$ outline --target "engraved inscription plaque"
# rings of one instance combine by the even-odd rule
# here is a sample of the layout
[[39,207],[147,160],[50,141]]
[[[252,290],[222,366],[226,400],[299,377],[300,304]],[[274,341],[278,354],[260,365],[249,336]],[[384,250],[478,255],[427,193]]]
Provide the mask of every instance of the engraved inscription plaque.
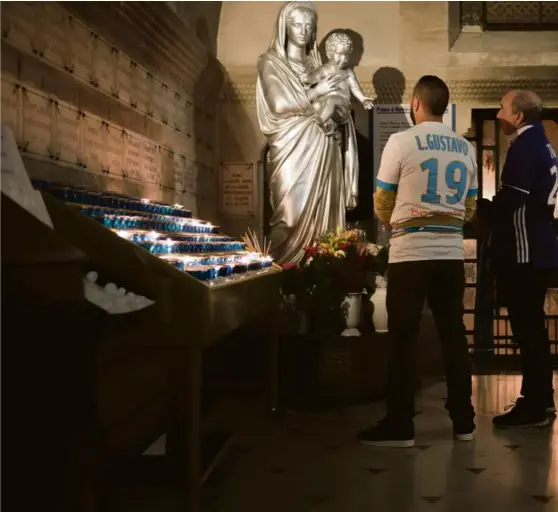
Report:
[[184,105],[185,109],[184,108],[185,120],[185,128],[188,133],[194,133],[194,125],[195,109],[193,105],[191,98],[186,98]]
[[161,185],[165,188],[170,189],[174,188],[174,154],[166,148],[162,146],[159,146],[159,159],[160,163]]
[[161,174],[158,147],[156,143],[147,139],[143,139],[143,154],[142,165],[141,180],[148,183],[157,184],[161,184]]
[[141,137],[133,133],[128,132],[126,135],[125,150],[125,166],[124,177],[130,179],[141,181],[142,177],[142,163],[144,142]]
[[[32,5],[33,10],[29,19],[33,21],[33,29],[30,38],[31,49],[34,54],[44,58],[46,54],[48,46],[48,33],[50,29],[49,24],[48,15],[46,7],[47,2],[27,2]],[[36,24],[36,20],[40,20],[40,22]]]
[[53,133],[53,106],[49,97],[28,89],[23,91],[22,140],[22,144],[26,151],[35,154],[45,156],[50,156],[52,152]]
[[148,75],[145,69],[139,66],[132,69],[133,83],[134,86],[131,92],[131,97],[137,108],[143,112],[147,113],[149,109]]
[[121,100],[129,104],[131,103],[131,95],[133,79],[134,69],[132,68],[130,59],[121,53],[118,52],[116,64],[116,89]]
[[188,156],[188,142],[183,134],[179,133],[169,126],[162,126],[160,132],[160,143],[173,150],[174,152]]
[[174,121],[174,128],[183,135],[187,134],[186,119],[185,110],[183,102],[176,104],[175,116]]
[[46,35],[47,43],[46,58],[57,65],[69,71],[72,63],[71,52],[68,37],[71,27],[68,14],[55,2],[44,2],[44,6],[46,15],[46,19],[42,20],[41,24],[49,30]]
[[124,132],[120,127],[110,124],[106,127],[107,133],[107,169],[111,175],[123,176],[125,155],[124,154]]
[[180,154],[174,153],[173,156],[173,173],[171,177],[172,181],[172,186],[176,193],[182,194],[184,189],[184,173],[186,158]]
[[74,60],[71,48],[68,42],[68,32],[71,26],[68,22],[64,23],[65,29],[61,31],[56,30],[52,30],[49,35],[49,48],[47,54],[49,59],[57,65],[63,68],[67,71],[73,71],[75,66],[74,64]]
[[18,86],[10,82],[2,80],[1,87],[1,122],[11,127],[11,128],[17,141],[20,139],[19,134],[19,92],[20,90]]
[[181,165],[175,174],[175,187],[178,192],[182,193],[186,193],[188,189],[188,184],[190,181],[187,175],[192,172],[191,169],[194,163],[185,157],[181,159]]
[[90,63],[90,39],[91,37],[89,29],[73,18],[71,19],[70,24],[71,29],[68,35],[68,42],[71,52],[71,65],[75,76],[89,83],[91,66]]
[[98,39],[92,42],[92,46],[94,50],[94,56],[93,58],[95,69],[96,80],[98,81],[98,87],[107,94],[111,94],[116,85],[115,74],[116,67],[115,62],[116,60],[115,56],[112,52],[112,47],[108,45],[105,41]]
[[156,120],[165,124],[168,124],[169,117],[168,88],[166,84],[155,78],[154,80],[153,93],[153,109],[154,117]]
[[74,164],[79,164],[82,152],[81,143],[81,131],[80,112],[75,108],[66,104],[61,103],[55,108],[56,114],[56,136],[57,142],[56,147],[59,154],[58,156],[60,160]]
[[97,174],[101,174],[106,167],[106,129],[101,119],[88,113],[84,113],[81,120],[82,138],[82,161],[86,166],[88,171]]
[[252,217],[254,213],[253,204],[253,166],[244,164],[229,164],[221,168],[221,201],[222,213],[227,216],[236,217]]
[[184,193],[191,194],[197,194],[198,190],[198,165],[194,162],[186,159],[186,163],[184,169],[184,173],[182,178],[183,182],[183,189]]
[[175,123],[176,111],[178,106],[176,100],[178,94],[173,90],[167,87],[163,91],[164,95],[166,115],[166,121],[170,127],[175,128]]
[[8,33],[8,40],[17,47],[29,52],[32,51],[31,40],[34,28],[33,19],[33,13],[34,9],[31,2],[6,2],[2,4],[2,20],[3,26],[8,19],[10,29]]
[[157,93],[157,83],[154,77],[151,73],[146,72],[146,114],[150,117],[154,117],[154,108],[155,102],[154,98]]

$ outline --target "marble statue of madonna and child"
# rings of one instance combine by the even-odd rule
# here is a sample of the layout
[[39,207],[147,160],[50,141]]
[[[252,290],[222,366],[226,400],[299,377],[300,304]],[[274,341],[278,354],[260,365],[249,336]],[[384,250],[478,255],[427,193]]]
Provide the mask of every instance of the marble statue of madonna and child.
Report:
[[304,254],[304,248],[324,233],[345,227],[346,210],[357,206],[358,162],[355,128],[351,115],[351,95],[368,109],[372,108],[372,101],[364,95],[353,71],[348,66],[353,41],[344,33],[333,33],[327,39],[325,45],[328,61],[322,65],[316,42],[317,14],[313,2],[287,2],[279,13],[270,47],[258,60],[257,105],[258,122],[269,146],[268,177],[272,215],[270,222],[271,253],[278,263],[299,261]]

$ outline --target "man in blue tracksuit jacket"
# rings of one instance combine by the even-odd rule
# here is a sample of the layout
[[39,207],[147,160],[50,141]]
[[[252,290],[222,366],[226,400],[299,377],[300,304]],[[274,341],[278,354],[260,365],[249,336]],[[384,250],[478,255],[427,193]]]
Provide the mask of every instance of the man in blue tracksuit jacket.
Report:
[[547,139],[541,122],[542,104],[537,95],[528,91],[512,91],[503,96],[498,116],[504,133],[510,137],[510,145],[502,173],[500,186],[493,200],[492,219],[492,257],[498,292],[508,311],[512,331],[521,351],[523,380],[522,395],[508,413],[495,417],[493,423],[495,427],[509,428],[548,425],[555,412],[550,345],[545,322],[544,304],[551,272],[558,267],[558,243],[553,224],[553,217],[556,201],[558,162],[555,151]]

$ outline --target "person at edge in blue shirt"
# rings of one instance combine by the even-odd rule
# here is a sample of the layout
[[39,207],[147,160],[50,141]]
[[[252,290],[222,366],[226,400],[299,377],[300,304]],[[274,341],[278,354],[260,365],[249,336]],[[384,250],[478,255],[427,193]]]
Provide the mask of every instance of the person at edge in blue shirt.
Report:
[[504,132],[511,140],[502,173],[499,188],[493,200],[491,242],[492,261],[497,290],[503,306],[507,307],[512,332],[520,350],[523,380],[521,394],[509,412],[495,417],[492,425],[499,428],[539,427],[550,424],[555,412],[550,342],[545,323],[544,303],[551,275],[558,266],[558,243],[553,224],[553,217],[556,201],[558,162],[555,151],[547,139],[541,120],[542,106],[540,98],[531,91],[510,91],[501,99],[501,108],[497,116]]

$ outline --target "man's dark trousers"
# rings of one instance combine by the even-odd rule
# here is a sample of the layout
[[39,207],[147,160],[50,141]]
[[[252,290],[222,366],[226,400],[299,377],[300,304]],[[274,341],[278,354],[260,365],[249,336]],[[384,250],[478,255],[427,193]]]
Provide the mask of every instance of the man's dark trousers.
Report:
[[503,305],[507,307],[511,328],[516,342],[519,346],[521,355],[523,379],[521,393],[529,404],[536,409],[545,408],[553,401],[553,380],[551,356],[551,350],[545,316],[544,303],[552,270],[536,268],[531,264],[519,264],[500,265],[495,268],[497,286]]
[[465,284],[464,260],[426,260],[390,264],[388,270],[387,306],[389,314],[388,319],[388,327],[390,335],[390,354],[387,399],[387,418],[404,428],[412,430],[414,409],[414,360],[415,350],[414,343],[418,334],[425,299],[427,300],[433,315],[442,345],[448,391],[446,407],[454,424],[468,425],[473,422],[474,412],[471,402],[471,368],[463,318],[464,311],[463,300]]

